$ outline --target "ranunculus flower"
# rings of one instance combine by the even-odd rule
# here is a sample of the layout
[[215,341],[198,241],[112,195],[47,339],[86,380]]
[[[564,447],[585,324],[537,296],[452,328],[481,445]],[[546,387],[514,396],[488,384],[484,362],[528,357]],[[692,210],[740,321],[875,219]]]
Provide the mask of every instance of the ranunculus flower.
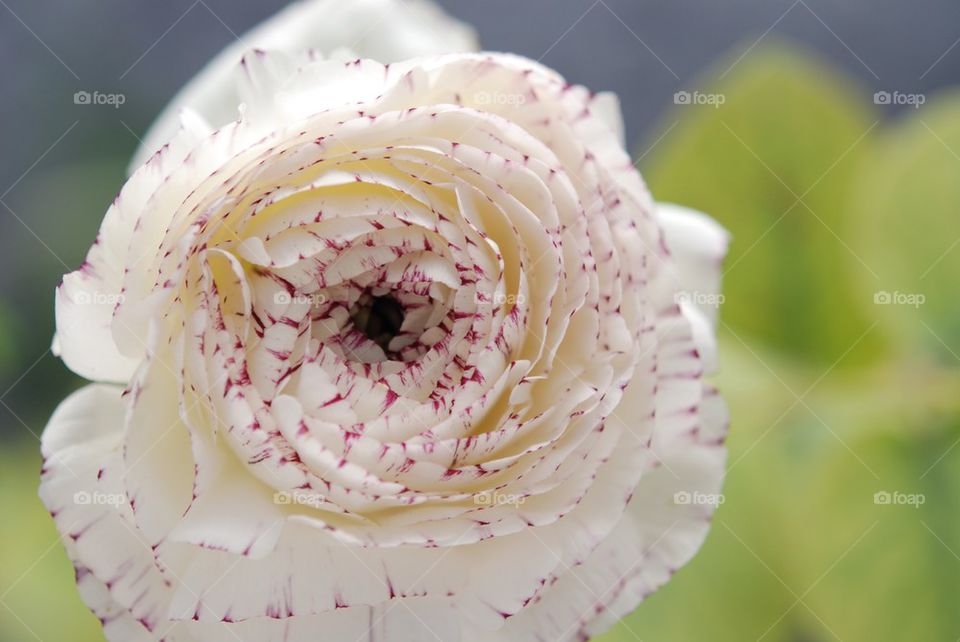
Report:
[[[270,641],[575,640],[606,629],[690,559],[705,537],[723,474],[726,415],[722,401],[702,377],[715,364],[714,316],[726,233],[702,214],[654,204],[622,145],[616,100],[573,85],[533,61],[511,55],[461,53],[382,62],[312,53],[252,50],[233,69],[241,117],[228,123],[207,109],[216,92],[194,82],[176,133],[132,175],[109,210],[86,262],[57,289],[57,350],[71,369],[95,382],[63,401],[44,433],[41,495],[63,535],[81,593],[111,640]],[[427,47],[424,34],[392,34],[400,44]],[[292,17],[273,24],[309,30]]]

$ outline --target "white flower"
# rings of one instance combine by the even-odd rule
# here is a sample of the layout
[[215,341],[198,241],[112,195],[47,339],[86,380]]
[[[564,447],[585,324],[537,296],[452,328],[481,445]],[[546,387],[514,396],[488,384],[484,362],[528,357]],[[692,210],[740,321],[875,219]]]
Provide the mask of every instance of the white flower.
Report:
[[[189,110],[171,140],[132,175],[108,213],[83,267],[66,276],[57,293],[58,350],[73,371],[96,381],[63,402],[44,433],[41,495],[61,531],[83,596],[111,640],[535,640],[570,640],[605,630],[690,559],[704,539],[716,502],[677,502],[676,497],[718,497],[723,470],[726,417],[722,401],[702,377],[715,361],[714,308],[676,299],[677,292],[717,293],[727,234],[701,213],[654,204],[621,144],[615,98],[570,85],[534,61],[502,54],[450,54],[391,63],[253,51],[236,69],[242,118],[221,124]],[[74,498],[119,497],[126,502],[77,502]]]

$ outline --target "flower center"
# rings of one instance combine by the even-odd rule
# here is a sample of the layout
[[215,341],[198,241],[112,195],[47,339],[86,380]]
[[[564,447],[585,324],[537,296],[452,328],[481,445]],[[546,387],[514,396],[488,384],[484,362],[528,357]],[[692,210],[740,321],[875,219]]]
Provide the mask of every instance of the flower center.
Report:
[[405,318],[405,312],[403,307],[392,295],[375,296],[365,291],[350,310],[350,316],[356,329],[363,333],[366,337],[377,344],[386,354],[390,355],[389,344],[399,333]]

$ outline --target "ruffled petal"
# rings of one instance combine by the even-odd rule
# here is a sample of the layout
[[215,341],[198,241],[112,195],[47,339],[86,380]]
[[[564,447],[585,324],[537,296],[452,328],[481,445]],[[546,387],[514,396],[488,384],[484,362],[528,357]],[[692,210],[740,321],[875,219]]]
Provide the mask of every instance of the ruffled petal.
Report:
[[302,0],[291,4],[271,18],[240,37],[209,62],[171,101],[146,133],[130,164],[128,172],[132,173],[172,136],[177,127],[178,115],[184,108],[197,112],[211,127],[218,128],[236,119],[243,96],[235,80],[235,70],[245,53],[257,49],[296,53],[316,49],[318,57],[349,49],[352,55],[391,63],[415,57],[442,53],[478,50],[477,37],[472,28],[448,16],[430,0],[352,0],[348,3],[335,0]]
[[121,443],[124,411],[121,387],[94,384],[75,392],[57,408],[41,439],[44,462],[39,495],[55,521],[68,553],[76,568],[81,597],[100,619],[109,640],[155,640],[170,632],[168,639],[190,639],[177,636],[165,612],[174,575],[155,559],[156,551],[138,530],[122,481]]
[[677,274],[678,291],[686,294],[686,298],[710,321],[711,328],[715,330],[715,324],[720,301],[720,286],[723,260],[726,256],[729,243],[729,233],[713,219],[703,213],[679,205],[657,203],[657,218],[663,229],[667,248],[672,256]]

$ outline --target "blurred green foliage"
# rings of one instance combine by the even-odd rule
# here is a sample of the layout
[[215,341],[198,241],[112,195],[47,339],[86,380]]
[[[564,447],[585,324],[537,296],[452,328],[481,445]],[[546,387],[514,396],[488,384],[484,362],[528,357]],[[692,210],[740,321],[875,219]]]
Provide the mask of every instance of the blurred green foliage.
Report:
[[[734,240],[725,275],[720,384],[733,413],[725,496],[705,546],[695,559],[601,641],[788,642],[946,640],[960,639],[960,617],[954,603],[960,584],[960,519],[956,510],[960,487],[960,373],[955,352],[960,352],[960,306],[956,305],[954,278],[960,273],[960,155],[960,94],[933,97],[919,110],[886,122],[868,93],[807,52],[771,44],[755,49],[725,75],[729,62],[704,79],[700,92],[724,95],[723,105],[679,105],[664,119],[662,140],[644,157],[641,168],[658,199],[682,203],[711,213],[730,229]],[[39,463],[35,440],[0,452],[0,511],[11,518],[0,522],[0,634],[1,640],[100,640],[98,623],[78,601],[71,570],[50,519],[35,496]],[[66,169],[56,184],[71,184],[69,192],[33,194],[31,207],[65,207],[62,193],[82,199],[84,210],[100,212],[119,175],[115,165]],[[26,368],[17,339],[40,331],[0,310],[0,374]],[[924,305],[877,305],[874,296],[882,292],[924,295]],[[877,504],[875,493],[922,494],[921,506]],[[48,393],[61,396],[68,384],[58,381]],[[39,402],[36,413],[49,415],[49,404]]]
[[15,450],[0,450],[0,510],[5,517],[0,523],[0,634],[0,640],[12,642],[29,640],[91,642],[103,639],[99,622],[83,605],[76,590],[74,571],[64,551],[52,519],[39,501],[36,494],[41,463],[39,451],[35,442],[23,444]]
[[19,335],[19,330],[15,325],[15,318],[0,301],[0,381],[6,381],[11,377],[18,362],[19,361],[15,342],[8,339]]
[[960,182],[957,171],[960,162],[960,90],[932,97],[920,109],[912,109],[898,122],[880,132],[871,146],[869,154],[859,171],[853,215],[857,227],[852,239],[853,247],[870,263],[877,266],[885,290],[894,293],[919,294],[924,297],[922,305],[915,307],[894,305],[884,307],[885,321],[895,326],[901,338],[940,356],[945,363],[955,363],[960,343],[960,307],[957,303],[957,278],[960,273],[960,217]]
[[[736,240],[727,261],[725,320],[744,334],[803,360],[829,365],[871,324],[870,315],[856,299],[864,297],[857,287],[862,271],[872,271],[847,247],[852,222],[844,209],[852,189],[852,177],[866,148],[862,143],[878,119],[871,102],[842,78],[817,60],[780,47],[769,47],[740,61],[721,81],[706,83],[701,92],[723,96],[722,105],[685,105],[670,117],[679,123],[652,153],[643,171],[658,200],[681,203],[706,211],[730,227]],[[860,352],[861,359],[878,357],[879,332],[868,339],[873,350]]]

